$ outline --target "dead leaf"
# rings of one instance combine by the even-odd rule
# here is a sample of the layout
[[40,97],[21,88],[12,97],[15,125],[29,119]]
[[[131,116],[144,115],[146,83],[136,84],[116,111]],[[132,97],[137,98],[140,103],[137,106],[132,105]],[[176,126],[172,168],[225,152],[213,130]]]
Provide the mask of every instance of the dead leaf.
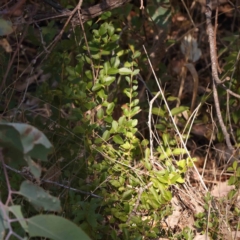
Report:
[[2,38],[4,39],[0,39],[0,46],[2,46],[4,50],[8,53],[12,52],[12,48],[10,44],[9,43],[6,38]]
[[214,186],[211,192],[211,195],[215,197],[222,198],[222,197],[226,197],[229,192],[233,189],[234,189],[234,186],[229,186],[227,182],[227,181],[223,182],[218,182],[217,185]]

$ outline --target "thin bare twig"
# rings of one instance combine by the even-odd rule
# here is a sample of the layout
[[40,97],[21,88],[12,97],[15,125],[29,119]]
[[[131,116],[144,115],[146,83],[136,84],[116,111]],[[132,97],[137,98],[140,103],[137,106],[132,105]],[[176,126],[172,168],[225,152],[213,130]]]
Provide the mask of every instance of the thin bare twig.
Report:
[[[221,112],[220,107],[216,84],[222,84],[223,82],[219,79],[218,72],[217,67],[218,69],[218,62],[217,58],[215,42],[216,40],[216,36],[214,32],[211,20],[212,14],[212,4],[211,0],[206,0],[206,20],[208,37],[209,37],[210,54],[212,66],[213,89],[213,94],[216,111],[219,122],[220,125],[226,141],[226,143],[230,151],[234,152],[234,148],[232,145],[230,140],[230,136],[224,123]],[[231,94],[229,89],[226,90]]]
[[217,84],[221,84],[223,83],[219,78],[217,68],[218,59],[217,58],[215,40],[215,36],[211,20],[212,18],[212,4],[211,0],[206,0],[206,14],[205,12],[206,17],[207,33],[209,37],[210,54],[212,66],[212,75],[214,80]]
[[195,29],[196,27],[196,26],[189,11],[189,9],[188,9],[184,0],[181,0],[183,5],[185,9],[192,24]]
[[152,120],[151,121],[152,117],[152,107],[154,102],[160,94],[160,90],[153,98],[150,102],[149,105],[149,112],[148,119],[149,133],[150,137],[149,135],[150,141],[150,160],[153,161],[153,145],[152,128],[151,124]]

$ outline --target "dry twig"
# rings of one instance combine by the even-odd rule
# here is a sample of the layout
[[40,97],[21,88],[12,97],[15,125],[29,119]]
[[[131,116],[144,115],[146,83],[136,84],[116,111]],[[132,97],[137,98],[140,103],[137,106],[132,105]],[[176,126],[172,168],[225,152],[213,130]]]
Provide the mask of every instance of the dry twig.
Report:
[[[213,94],[216,111],[218,119],[228,147],[232,152],[234,152],[234,148],[230,140],[230,136],[224,123],[221,112],[220,107],[218,94],[217,89],[217,85],[219,84],[223,84],[223,82],[219,79],[218,72],[218,61],[216,52],[215,41],[216,36],[214,32],[211,20],[212,14],[212,4],[211,0],[206,0],[206,15],[207,33],[209,38],[210,54],[212,66],[213,89]],[[229,90],[227,88],[227,91],[231,94]]]

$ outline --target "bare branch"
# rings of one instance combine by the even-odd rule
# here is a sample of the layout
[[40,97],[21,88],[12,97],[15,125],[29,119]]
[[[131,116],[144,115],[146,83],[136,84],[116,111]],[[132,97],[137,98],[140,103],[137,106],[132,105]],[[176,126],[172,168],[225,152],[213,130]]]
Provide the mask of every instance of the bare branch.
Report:
[[[216,84],[222,84],[223,82],[219,79],[217,67],[218,67],[218,61],[216,51],[216,47],[215,40],[216,36],[214,32],[211,20],[212,14],[212,1],[210,0],[206,0],[206,17],[207,31],[209,39],[210,53],[212,68],[213,88],[213,94],[216,111],[219,122],[220,125],[226,141],[226,143],[230,151],[234,152],[234,148],[230,140],[230,136],[224,123],[221,112],[220,107]],[[231,94],[229,89],[226,90]],[[225,85],[224,88],[226,88]]]

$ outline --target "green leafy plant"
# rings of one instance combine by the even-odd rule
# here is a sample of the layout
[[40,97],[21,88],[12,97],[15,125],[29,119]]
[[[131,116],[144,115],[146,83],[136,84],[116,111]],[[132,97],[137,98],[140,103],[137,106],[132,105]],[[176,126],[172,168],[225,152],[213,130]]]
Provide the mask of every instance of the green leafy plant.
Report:
[[217,210],[213,208],[212,210],[212,204],[214,200],[212,196],[208,193],[207,194],[205,198],[204,198],[206,202],[205,203],[204,208],[205,212],[197,214],[196,217],[195,225],[199,231],[206,233],[214,239],[221,236],[221,232],[219,231],[218,230],[220,226],[220,223],[218,215],[219,214]]
[[[178,40],[191,30],[184,27],[184,35],[176,30],[180,21],[195,26],[194,18],[189,21],[183,21],[188,5],[184,6],[184,15],[180,9],[181,5],[177,1],[155,0],[149,2],[145,10],[140,9],[129,2],[122,8],[113,10],[82,24],[76,20],[77,14],[81,14],[86,6],[93,6],[95,1],[84,2],[82,10],[73,16],[73,26],[63,26],[63,17],[39,21],[37,25],[30,25],[24,34],[16,32],[15,53],[9,54],[1,47],[1,77],[5,79],[0,87],[6,87],[3,92],[0,104],[1,117],[13,122],[0,122],[0,151],[2,158],[0,213],[0,232],[2,237],[22,239],[33,238],[62,239],[155,239],[165,237],[171,239],[193,239],[195,232],[192,227],[165,226],[165,219],[174,212],[175,195],[179,197],[179,205],[189,207],[189,197],[195,197],[194,192],[198,191],[196,186],[192,187],[192,179],[197,175],[204,187],[206,183],[197,168],[191,169],[194,161],[190,156],[185,146],[189,137],[193,137],[198,151],[198,137],[179,132],[176,126],[184,126],[187,118],[205,124],[213,119],[209,110],[196,108],[190,118],[189,107],[174,104],[191,93],[191,85],[183,96],[175,97],[170,88],[179,88],[171,82],[180,80],[179,76],[172,77],[169,71],[180,75],[182,60],[178,52]],[[222,222],[219,216],[223,216],[225,205],[231,209],[231,219],[226,224],[238,226],[239,208],[235,203],[239,189],[239,166],[234,162],[229,182],[234,188],[229,194],[227,200],[216,200],[208,193],[203,200],[198,196],[198,201],[204,203],[204,211],[196,215],[195,229],[215,239],[225,237],[221,230]],[[226,90],[219,87],[220,104],[227,105],[231,108],[220,110],[226,115],[225,122],[232,122],[237,138],[239,134],[238,125],[239,120],[238,99],[231,99],[225,102]],[[238,51],[234,48],[233,52],[226,57],[223,78],[232,74],[231,82],[223,83],[228,87],[233,87],[238,93],[237,68]],[[197,100],[204,94],[201,102],[211,104],[211,92],[206,96],[209,75],[202,87],[200,73]],[[13,29],[11,22],[0,19],[0,35],[5,36],[12,33]],[[28,83],[29,76],[37,86],[36,92],[31,93],[27,83],[24,90],[15,89],[20,79]],[[21,72],[20,59],[22,52],[26,63],[32,70],[25,75]],[[35,49],[32,59],[26,58],[26,48],[22,48],[25,41]],[[75,7],[75,2],[60,0],[59,4],[66,7],[66,13]],[[31,99],[37,100],[36,106],[30,108],[26,103]],[[233,48],[236,37],[226,39]],[[217,131],[218,141],[222,141],[224,137],[221,131]],[[27,122],[37,127],[39,130],[27,124],[14,123],[18,121]],[[204,46],[201,42],[197,53],[204,52]],[[196,63],[196,69],[208,66]],[[37,69],[44,72],[39,75],[34,73]],[[183,79],[189,80],[192,76],[187,74]],[[143,53],[142,45],[145,46],[147,54]],[[42,9],[50,7],[41,4]],[[47,75],[46,80],[38,79]],[[189,19],[192,11],[187,11]],[[208,55],[203,55],[207,63]],[[15,64],[12,56],[17,56]],[[157,92],[164,86],[164,91]],[[223,50],[228,51],[229,45]],[[143,93],[147,89],[146,97]],[[188,196],[182,198],[181,194]]]
[[[69,64],[71,58],[64,52],[60,53],[53,51],[51,55],[51,63],[45,63],[55,69],[62,61],[65,67],[57,88],[52,90],[45,83],[38,93],[38,98],[43,98],[49,102],[52,113],[51,119],[46,119],[46,124],[57,121],[60,126],[52,125],[52,133],[47,133],[52,142],[56,144],[56,149],[61,145],[61,151],[56,151],[55,157],[64,159],[61,164],[63,169],[62,173],[65,178],[70,180],[73,186],[79,186],[81,191],[92,192],[103,197],[103,199],[89,200],[83,196],[79,197],[74,191],[66,198],[66,202],[70,200],[72,204],[65,208],[66,216],[78,224],[94,239],[109,237],[113,239],[141,239],[142,235],[149,238],[160,236],[161,230],[160,221],[172,212],[168,205],[172,197],[170,187],[184,182],[183,177],[188,165],[184,159],[173,166],[174,157],[184,154],[182,150],[177,148],[166,155],[170,146],[175,147],[177,143],[170,140],[170,135],[165,134],[162,149],[155,156],[161,161],[164,167],[160,170],[154,166],[150,159],[150,153],[149,142],[141,136],[138,126],[138,115],[141,111],[140,103],[138,97],[138,79],[139,70],[137,62],[141,55],[134,45],[129,45],[128,49],[119,46],[120,30],[111,22],[96,23],[90,22],[86,24],[86,29],[92,29],[92,34],[87,36],[88,40],[87,45],[81,44],[77,51],[72,52],[75,56],[75,66]],[[65,167],[69,159],[74,159],[74,169],[70,165]],[[53,74],[53,79],[59,76]],[[60,114],[60,110],[65,114]]]
[[[42,214],[24,218],[24,215],[21,206],[14,203],[12,194],[24,197],[38,212],[47,211],[61,213],[60,199],[52,196],[41,187],[29,181],[23,181],[20,187],[19,191],[12,190],[7,172],[7,168],[12,168],[8,165],[15,166],[28,167],[31,180],[39,181],[41,173],[41,166],[32,159],[47,161],[47,156],[50,152],[52,146],[51,144],[42,132],[27,124],[0,122],[0,146],[1,162],[7,188],[7,198],[4,204],[4,193],[1,197],[0,202],[0,231],[1,235],[0,239],[9,239],[12,235],[16,239],[22,239],[27,236],[32,237],[47,237],[53,239],[65,239],[69,237],[72,239],[89,239],[89,237],[78,227],[69,221],[61,217],[47,214],[43,215]],[[16,232],[13,224],[18,222],[25,233],[20,235]]]

